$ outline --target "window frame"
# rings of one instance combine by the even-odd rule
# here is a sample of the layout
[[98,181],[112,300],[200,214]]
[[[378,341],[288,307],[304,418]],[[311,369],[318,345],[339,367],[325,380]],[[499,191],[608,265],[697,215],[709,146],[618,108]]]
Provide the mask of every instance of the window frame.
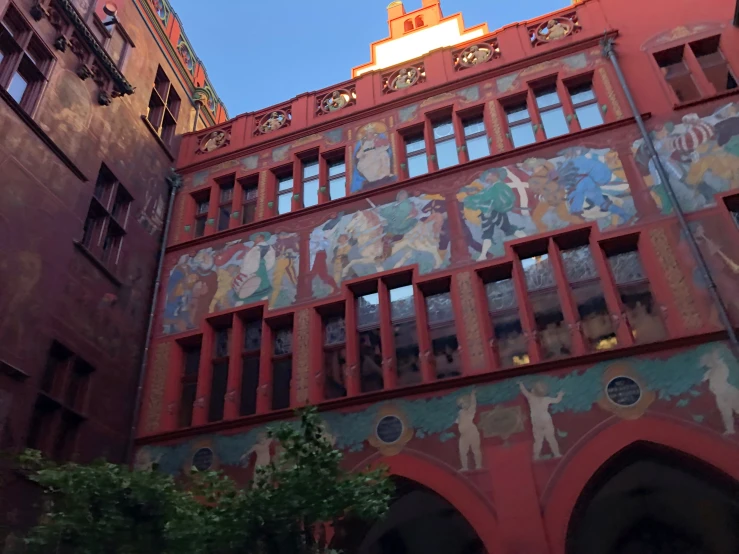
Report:
[[[215,225],[215,232],[221,232],[227,230],[232,226],[231,221],[233,217],[234,209],[234,204],[236,196],[236,182],[235,173],[227,176],[216,179],[214,185],[217,198],[217,215]],[[230,189],[230,196],[224,200],[223,193]],[[224,209],[228,213],[224,221]],[[221,227],[225,220],[225,227]]]
[[[240,189],[241,197],[239,220],[242,225],[253,223],[259,219],[257,214],[259,195],[259,173],[235,179]],[[253,219],[247,222],[247,213],[251,213],[246,206],[253,208]],[[253,190],[255,192],[252,198],[249,197],[249,192]]]
[[182,101],[173,84],[160,64],[157,69],[148,104],[147,121],[166,146],[170,147],[175,136],[178,119]]

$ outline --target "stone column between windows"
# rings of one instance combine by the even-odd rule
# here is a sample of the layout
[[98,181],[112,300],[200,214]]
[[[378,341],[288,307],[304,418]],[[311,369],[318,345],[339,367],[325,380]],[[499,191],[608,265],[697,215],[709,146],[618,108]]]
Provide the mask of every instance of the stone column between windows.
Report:
[[488,303],[483,296],[479,278],[474,271],[456,273],[452,278],[451,291],[456,329],[462,362],[461,367],[461,374],[465,375],[498,369],[494,357],[486,346],[484,320],[479,311],[479,306],[486,307]]
[[542,361],[542,356],[540,350],[538,332],[531,304],[528,301],[528,293],[525,275],[518,255],[514,251],[514,260],[512,266],[512,276],[514,283],[514,290],[516,297],[522,329],[527,339],[527,347],[530,363],[536,363]]
[[532,90],[527,85],[526,98],[526,102],[532,126],[536,126],[534,133],[536,142],[541,142],[547,139],[542,123],[535,96]]
[[345,320],[346,338],[346,354],[345,377],[347,396],[351,397],[360,394],[361,388],[359,376],[360,372],[360,363],[358,337],[356,318],[356,301],[352,292],[346,288]]
[[[184,359],[182,346],[173,342],[169,350],[169,360],[167,366],[167,373],[163,399],[161,407],[150,406],[150,409],[161,409],[161,414],[158,429],[152,429],[153,432],[166,432],[176,429],[178,425],[178,416],[180,408],[182,389],[182,378],[184,370]],[[157,350],[163,346],[158,345]]]
[[208,414],[209,402],[212,384],[212,360],[214,336],[214,329],[206,320],[203,324],[203,333],[197,383],[196,395],[196,399],[194,403],[192,421],[193,426],[203,425],[207,423],[208,419]]
[[459,115],[456,110],[452,112],[452,121],[454,133],[455,148],[456,148],[458,163],[461,164],[469,162],[469,157],[465,146],[466,144],[466,140],[464,134],[464,128],[461,117]]
[[423,383],[427,383],[436,380],[436,374],[432,358],[433,357],[431,341],[429,335],[428,320],[425,299],[425,297],[414,284],[414,292],[413,297],[416,322],[419,353],[421,378]]
[[581,355],[587,352],[588,348],[585,342],[577,308],[575,301],[570,291],[570,287],[560,255],[560,251],[554,240],[549,239],[548,254],[555,280],[558,296],[565,322],[568,326],[569,331],[572,343],[572,355]]
[[272,384],[272,355],[273,351],[272,336],[272,330],[265,320],[262,321],[262,334],[258,385],[256,413],[261,414],[271,411]]
[[683,58],[700,92],[702,97],[707,97],[715,95],[717,92],[714,86],[707,78],[689,43],[684,44]]
[[292,374],[290,385],[290,406],[294,408],[304,406],[309,402],[310,394],[310,385],[313,380],[311,373],[311,328],[315,326],[317,314],[313,308],[307,308],[298,311],[295,316],[293,329]]
[[593,233],[591,233],[589,241],[591,254],[597,271],[600,277],[600,283],[606,303],[608,311],[615,323],[618,346],[629,346],[633,344],[634,340],[623,308],[618,293],[616,284],[611,273],[609,265],[604,252]]
[[229,346],[229,358],[227,384],[224,406],[224,419],[227,420],[239,417],[240,411],[240,397],[242,377],[242,354],[244,338],[244,323],[242,318],[238,314],[234,314],[232,324],[231,338]]
[[384,389],[392,389],[396,387],[397,379],[394,337],[392,322],[390,301],[388,288],[384,281],[380,279],[378,285],[378,294],[380,302],[380,327],[382,358],[383,380]]

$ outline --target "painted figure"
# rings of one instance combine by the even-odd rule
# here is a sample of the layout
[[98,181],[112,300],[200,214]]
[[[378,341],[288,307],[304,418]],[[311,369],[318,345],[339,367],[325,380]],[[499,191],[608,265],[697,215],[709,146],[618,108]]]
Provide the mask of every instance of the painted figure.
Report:
[[726,435],[735,434],[735,429],[734,414],[739,415],[739,389],[729,383],[730,369],[717,350],[701,357],[701,364],[708,368],[704,375],[703,380],[708,382],[708,388],[715,398],[717,407],[721,415]]
[[472,391],[469,395],[463,396],[458,399],[457,403],[459,410],[456,422],[459,433],[459,451],[462,471],[468,471],[469,467],[468,458],[471,451],[476,469],[482,469],[482,460],[480,432],[474,422],[477,406],[476,391]]
[[564,396],[564,392],[560,391],[555,398],[547,396],[548,388],[544,382],[538,382],[533,386],[532,391],[528,391],[522,382],[518,381],[519,387],[529,404],[534,442],[533,451],[535,460],[540,459],[544,440],[548,443],[554,457],[558,459],[561,455],[555,435],[555,428],[549,410],[549,406],[560,402]]
[[393,154],[386,124],[379,122],[374,122],[366,125],[359,130],[357,136],[357,142],[354,149],[354,156],[355,168],[353,172],[350,189],[351,192],[356,192],[368,187],[375,187],[393,182],[397,179],[393,173],[392,166]]
[[537,203],[532,213],[533,222],[539,232],[547,232],[549,228],[544,221],[544,216],[553,208],[560,219],[570,224],[578,224],[584,221],[581,217],[571,214],[567,202],[567,193],[565,189],[559,182],[559,176],[555,163],[544,159],[531,158],[526,160],[521,164],[523,168],[530,176],[528,180],[529,188],[536,196]]
[[252,454],[255,455],[254,467],[255,477],[257,468],[268,466],[271,461],[271,447],[273,440],[264,431],[258,435],[256,443],[240,457],[240,465],[245,468],[249,466]]

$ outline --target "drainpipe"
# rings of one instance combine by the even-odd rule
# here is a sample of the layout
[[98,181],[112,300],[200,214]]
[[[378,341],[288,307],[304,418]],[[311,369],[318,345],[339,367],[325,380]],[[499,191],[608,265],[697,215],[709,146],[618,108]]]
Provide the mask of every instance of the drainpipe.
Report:
[[182,187],[182,177],[173,171],[167,178],[170,191],[167,210],[162,235],[155,280],[147,326],[145,341],[138,377],[138,381],[130,430],[124,458],[125,462],[130,464],[132,455],[138,420],[140,414],[146,367],[151,341],[153,326],[161,281],[166,246],[168,242],[168,238],[173,211],[173,206],[176,193]]
[[734,352],[739,354],[739,342],[734,328],[731,323],[728,313],[718,291],[707,264],[689,227],[683,211],[679,203],[666,170],[657,152],[651,137],[648,132],[623,74],[615,51],[613,38],[605,37],[602,42],[603,55],[611,61],[619,82],[625,95],[650,156],[654,160],[658,174],[671,202],[681,230],[686,237],[691,253],[699,268],[701,276],[708,285],[708,292],[717,310],[720,322],[725,329]]

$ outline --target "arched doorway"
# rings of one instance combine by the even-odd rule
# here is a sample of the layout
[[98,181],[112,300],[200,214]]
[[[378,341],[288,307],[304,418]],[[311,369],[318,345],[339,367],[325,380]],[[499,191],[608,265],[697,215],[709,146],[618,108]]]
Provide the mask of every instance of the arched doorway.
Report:
[[370,525],[350,520],[344,522],[336,528],[336,534],[331,546],[349,554],[486,554],[483,543],[467,520],[445,499],[430,489],[412,480],[401,477],[392,477],[397,488],[387,516],[382,520]]
[[605,463],[592,477],[577,500],[567,531],[566,554],[736,554],[739,550],[739,483],[705,463],[675,450],[648,442],[637,442],[622,450]]

